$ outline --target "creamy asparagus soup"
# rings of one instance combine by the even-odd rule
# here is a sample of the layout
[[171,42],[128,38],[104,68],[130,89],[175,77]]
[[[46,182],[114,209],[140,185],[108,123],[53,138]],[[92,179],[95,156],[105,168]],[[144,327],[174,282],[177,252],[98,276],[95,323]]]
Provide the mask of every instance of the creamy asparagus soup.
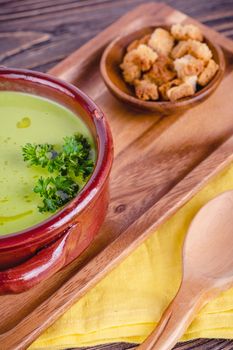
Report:
[[1,91],[0,96],[0,235],[10,234],[28,228],[45,220],[69,201],[77,194],[87,181],[93,171],[95,156],[93,139],[86,125],[72,112],[61,105],[47,99],[28,94],[8,91]]

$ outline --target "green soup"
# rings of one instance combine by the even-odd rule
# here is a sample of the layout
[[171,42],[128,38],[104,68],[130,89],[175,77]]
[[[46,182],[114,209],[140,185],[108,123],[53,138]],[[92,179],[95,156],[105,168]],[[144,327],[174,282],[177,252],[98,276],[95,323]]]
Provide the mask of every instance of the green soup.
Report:
[[10,234],[30,227],[41,222],[53,214],[49,213],[40,213],[37,206],[40,205],[40,197],[32,191],[36,181],[40,176],[48,176],[48,172],[44,169],[37,167],[28,167],[24,161],[22,155],[22,147],[27,143],[33,143],[40,144],[47,143],[58,145],[62,144],[64,136],[71,136],[78,132],[83,134],[87,138],[94,149],[92,136],[83,121],[77,117],[74,113],[62,106],[52,101],[39,97],[33,95],[15,92],[5,91],[0,93],[0,235]]

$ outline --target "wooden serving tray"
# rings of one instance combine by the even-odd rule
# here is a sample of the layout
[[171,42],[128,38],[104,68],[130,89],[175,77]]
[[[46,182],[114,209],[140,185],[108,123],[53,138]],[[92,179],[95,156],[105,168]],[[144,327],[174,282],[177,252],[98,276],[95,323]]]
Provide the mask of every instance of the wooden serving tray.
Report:
[[99,63],[104,47],[117,35],[149,24],[187,22],[198,23],[183,14],[163,4],[150,3],[138,7],[117,21],[49,72],[78,86],[94,99],[104,111],[110,123],[115,143],[115,159],[111,179],[111,201],[107,218],[96,241],[92,245],[80,258],[48,280],[29,291],[19,295],[0,296],[0,350],[13,350],[24,349],[76,301],[128,255],[186,202],[218,172],[233,160],[233,97],[231,93],[233,89],[233,42],[199,23],[205,33],[222,46],[226,60],[226,71],[224,79],[214,94],[205,102],[182,115],[174,115],[167,117],[144,114],[130,109],[113,98],[105,87],[99,72]]

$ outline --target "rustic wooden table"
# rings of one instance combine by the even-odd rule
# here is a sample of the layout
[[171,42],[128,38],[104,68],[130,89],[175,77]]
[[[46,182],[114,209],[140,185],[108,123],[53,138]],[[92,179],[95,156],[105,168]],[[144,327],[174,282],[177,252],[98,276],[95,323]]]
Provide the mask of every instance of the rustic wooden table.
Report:
[[[42,71],[46,71],[94,36],[114,21],[123,14],[137,5],[147,1],[139,0],[0,0],[0,65],[22,68],[28,68]],[[166,3],[182,11],[221,32],[225,35],[233,39],[233,0],[212,0],[208,1],[196,0],[165,0]],[[233,349],[233,341],[225,340],[213,340],[201,339],[177,345],[176,349],[184,350],[191,349],[213,349],[217,350],[228,349]],[[136,345],[121,343],[93,347],[92,350],[123,350],[132,348]]]

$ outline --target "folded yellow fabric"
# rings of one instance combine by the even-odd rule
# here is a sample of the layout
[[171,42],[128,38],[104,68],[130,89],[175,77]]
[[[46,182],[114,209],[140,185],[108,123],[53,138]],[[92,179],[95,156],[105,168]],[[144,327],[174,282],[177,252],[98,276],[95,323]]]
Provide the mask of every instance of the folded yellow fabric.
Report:
[[[141,246],[104,279],[69,310],[30,346],[30,350],[49,349],[60,349],[122,341],[133,342],[141,342],[156,325],[162,313],[177,291],[181,277],[181,253],[183,240],[189,225],[196,212],[208,201],[219,193],[229,189],[233,189],[233,164],[215,179],[182,208]],[[226,338],[233,338],[233,288],[220,296],[205,306],[184,335],[183,340],[201,337]]]

